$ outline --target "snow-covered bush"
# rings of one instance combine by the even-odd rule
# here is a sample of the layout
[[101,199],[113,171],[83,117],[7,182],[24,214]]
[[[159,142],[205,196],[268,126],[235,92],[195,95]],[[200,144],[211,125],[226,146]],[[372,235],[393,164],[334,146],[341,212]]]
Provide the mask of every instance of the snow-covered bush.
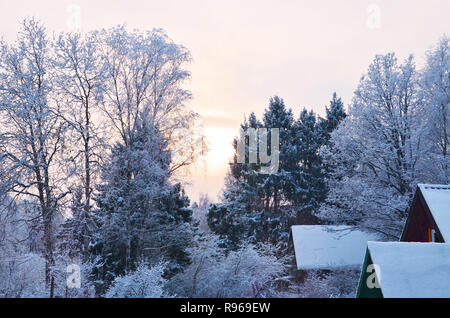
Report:
[[167,281],[162,277],[165,267],[163,263],[150,267],[142,262],[135,271],[123,276],[117,277],[113,282],[111,286],[106,293],[104,297],[111,298],[158,298],[168,296],[163,292],[163,287]]
[[17,253],[12,253],[10,254],[3,254],[0,264],[0,298],[25,298],[29,297],[33,298],[38,297],[48,297],[45,287],[45,262],[44,258],[34,253],[19,254]]
[[34,235],[30,220],[36,216],[31,209],[27,210],[25,206],[16,204],[12,197],[0,195],[0,298],[19,297],[46,297],[49,295],[45,293],[45,260],[36,250],[39,244],[39,238],[35,238],[33,242]]
[[191,253],[194,258],[192,264],[182,273],[173,278],[168,285],[170,290],[178,295],[186,297],[265,297],[276,296],[276,282],[284,273],[286,266],[283,259],[279,259],[273,255],[273,251],[269,248],[257,248],[251,244],[247,245],[236,251],[232,251],[225,255],[223,250],[217,247],[218,243],[217,239],[213,236],[208,236]]
[[356,292],[360,275],[360,270],[348,268],[330,271],[318,271],[314,270],[306,271],[304,281],[300,284],[291,285],[288,292],[281,295],[283,297],[306,298],[351,298],[355,297]]
[[[87,262],[83,263],[79,258],[70,258],[65,255],[57,255],[55,258],[55,265],[52,266],[52,275],[54,278],[54,293],[55,297],[70,298],[93,298],[96,296],[95,287],[91,275],[95,262]],[[72,276],[74,280],[73,283],[75,287],[68,287],[68,280],[70,281]],[[79,288],[74,282],[79,279]],[[79,270],[79,276],[75,272]]]

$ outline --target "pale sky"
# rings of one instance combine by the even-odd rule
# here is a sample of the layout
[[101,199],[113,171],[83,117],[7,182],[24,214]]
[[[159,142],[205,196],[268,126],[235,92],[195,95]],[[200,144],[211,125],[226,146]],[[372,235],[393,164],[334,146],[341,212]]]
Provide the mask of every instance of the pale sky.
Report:
[[192,185],[187,190],[194,201],[199,193],[206,192],[214,199],[221,188],[229,159],[232,153],[231,140],[236,135],[241,120],[253,110],[259,116],[268,104],[269,97],[276,94],[285,99],[286,105],[292,108],[296,116],[304,106],[322,115],[334,90],[348,104],[361,76],[366,70],[375,55],[394,51],[401,61],[410,53],[414,54],[418,66],[423,63],[424,52],[444,33],[450,34],[450,0],[408,1],[404,0],[378,1],[352,0],[331,1],[246,0],[236,1],[190,0],[140,1],[136,0],[40,1],[0,0],[0,35],[9,40],[15,39],[21,18],[28,16],[35,16],[41,19],[49,30],[58,32],[79,25],[82,31],[108,27],[120,24],[142,29],[163,28],[174,41],[187,47],[191,52],[194,60],[190,67],[192,79],[189,85],[194,97],[188,106],[200,114],[206,134],[211,144],[211,151],[204,164],[199,164],[192,174]]

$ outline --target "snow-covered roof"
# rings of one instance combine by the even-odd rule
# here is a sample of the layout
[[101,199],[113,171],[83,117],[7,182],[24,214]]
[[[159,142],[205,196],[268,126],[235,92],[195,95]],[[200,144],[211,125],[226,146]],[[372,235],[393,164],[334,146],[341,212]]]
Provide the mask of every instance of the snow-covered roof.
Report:
[[450,185],[442,185],[422,184],[417,185],[421,191],[433,217],[443,237],[446,242],[450,242]]
[[299,269],[330,269],[349,266],[359,266],[363,263],[367,242],[368,241],[378,240],[375,235],[356,230],[348,226],[303,225],[294,225],[292,228],[292,234],[295,252],[297,267]]
[[436,297],[434,298],[450,297],[450,244],[444,243],[389,242],[368,242],[368,247],[373,263],[379,266],[374,266],[382,292],[384,298],[425,298]]

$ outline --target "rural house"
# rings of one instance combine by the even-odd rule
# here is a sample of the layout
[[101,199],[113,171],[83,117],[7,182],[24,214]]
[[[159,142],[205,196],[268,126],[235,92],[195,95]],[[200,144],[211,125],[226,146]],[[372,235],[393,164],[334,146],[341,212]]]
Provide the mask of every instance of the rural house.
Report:
[[398,297],[402,298],[417,297],[450,297],[450,244],[445,244],[450,241],[450,185],[418,184],[403,231],[400,242],[368,242],[357,293],[357,297],[365,298],[370,297]]
[[450,242],[450,185],[441,185],[419,184],[416,191],[403,232],[401,237],[401,241],[408,242]]
[[344,225],[333,226],[325,225],[293,225],[291,230],[297,267],[298,270],[331,270],[346,267],[360,267],[364,256],[364,252],[368,241],[378,240],[376,235],[356,230],[351,227]]
[[450,297],[450,244],[434,243],[406,242],[368,242],[356,298],[446,298]]

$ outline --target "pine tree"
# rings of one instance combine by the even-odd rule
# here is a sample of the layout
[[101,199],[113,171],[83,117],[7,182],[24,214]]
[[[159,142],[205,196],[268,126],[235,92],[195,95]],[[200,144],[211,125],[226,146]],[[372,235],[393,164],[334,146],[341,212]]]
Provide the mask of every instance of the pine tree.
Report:
[[104,286],[99,286],[101,292],[116,277],[136,270],[136,266],[143,261],[151,263],[159,262],[162,258],[169,263],[166,274],[170,276],[178,271],[190,261],[184,250],[189,245],[189,224],[191,220],[192,211],[188,209],[189,201],[179,184],[171,185],[169,181],[170,152],[167,148],[167,143],[157,130],[149,127],[146,121],[142,121],[131,135],[128,145],[118,144],[114,147],[107,167],[103,172],[104,183],[99,187],[99,193],[96,199],[99,209],[97,213],[97,220],[99,224],[99,231],[93,249],[93,256],[100,255],[102,263],[98,267],[97,276],[106,282]]
[[[293,113],[291,109],[286,109],[283,99],[276,96],[270,100],[269,108],[265,112],[263,116],[264,126],[268,128],[279,128],[280,142],[279,148],[280,152],[279,157],[279,170],[275,173],[268,174],[265,179],[263,187],[265,194],[265,211],[280,212],[281,205],[288,199],[290,193],[296,184],[292,177],[292,172],[298,169],[297,164],[297,155],[294,143],[295,134]],[[270,140],[270,132],[267,139]]]
[[190,264],[191,259],[185,248],[190,244],[191,237],[197,229],[198,224],[194,222],[192,217],[193,211],[189,207],[190,201],[180,183],[174,185],[169,187],[168,191],[160,197],[156,206],[163,214],[160,219],[160,224],[163,228],[167,227],[169,231],[166,235],[167,242],[170,242],[163,251],[163,256],[165,260],[169,261],[165,273],[167,278],[183,270],[184,267]]
[[295,126],[296,138],[297,156],[300,169],[294,172],[296,183],[296,190],[292,200],[296,207],[297,213],[297,224],[313,223],[317,222],[313,216],[317,209],[320,203],[324,200],[326,192],[325,187],[324,174],[322,168],[322,161],[319,152],[320,147],[323,145],[324,141],[320,125],[317,123],[316,116],[314,112],[303,109]]
[[334,92],[332,98],[330,102],[330,107],[326,107],[326,119],[320,119],[320,124],[323,130],[325,141],[329,141],[331,132],[335,130],[342,121],[342,120],[346,118],[347,114],[345,112],[343,103],[339,97],[338,99],[336,92]]
[[[344,105],[340,97],[338,99],[336,92],[334,92],[329,107],[326,107],[326,118],[319,118],[319,128],[322,134],[322,141],[323,145],[322,150],[326,148],[326,151],[332,151],[333,146],[331,138],[331,135],[334,130],[336,130],[341,123],[347,116],[346,111],[345,113]],[[325,161],[322,152],[320,156],[322,167],[323,178],[324,188],[325,186],[324,194],[320,203],[323,203],[327,195],[329,190],[326,184],[326,179],[329,178],[334,171],[338,167],[330,161]]]
[[[283,100],[277,96],[270,99],[269,107],[265,111],[261,123],[253,113],[240,126],[245,131],[251,128],[266,128],[268,132],[267,149],[257,149],[258,159],[262,150],[271,155],[271,128],[279,128],[279,161],[278,170],[268,174],[261,172],[262,164],[259,160],[255,163],[250,163],[249,153],[250,141],[248,136],[245,137],[245,148],[246,154],[244,163],[237,162],[238,139],[234,140],[235,157],[225,181],[225,189],[222,203],[211,205],[207,217],[210,228],[221,237],[223,247],[237,249],[242,238],[250,238],[250,242],[287,242],[290,224],[315,224],[319,221],[315,215],[327,192],[325,181],[326,172],[320,154],[320,148],[327,143],[330,134],[346,116],[341,99],[334,94],[327,112],[327,117],[323,119],[317,118],[314,112],[302,111],[298,120],[294,120],[292,110],[286,107]],[[261,134],[256,136],[258,143]]]
[[[225,186],[226,190],[223,193],[223,203],[219,204],[212,204],[209,209],[207,216],[208,227],[222,238],[219,246],[228,249],[236,250],[242,237],[252,235],[250,227],[250,220],[246,216],[254,214],[253,211],[257,211],[262,208],[261,204],[262,200],[258,185],[261,181],[256,173],[260,168],[259,163],[249,163],[249,137],[245,136],[245,147],[246,159],[244,163],[237,163],[238,138],[233,139],[233,146],[235,151],[234,158],[234,162],[230,163],[230,168],[225,179]],[[257,119],[254,113],[251,113],[248,119],[244,120],[240,127],[244,132],[251,128],[258,129],[262,125]]]
[[89,244],[92,234],[95,229],[95,225],[92,219],[86,210],[83,200],[83,188],[77,188],[74,192],[72,203],[70,207],[71,212],[71,216],[65,219],[61,225],[57,236],[58,240],[57,249],[60,255],[66,255],[71,259],[77,258],[83,261],[87,261]]
[[[293,127],[294,121],[291,109],[287,109],[282,99],[276,96],[270,99],[270,103],[264,114],[262,123],[258,121],[253,113],[249,117],[240,127],[244,130],[251,128],[268,128],[267,154],[271,154],[270,136],[270,128],[279,128],[279,169],[273,173],[267,174],[261,172],[261,162],[249,163],[249,138],[245,139],[246,163],[237,163],[237,139],[234,140],[235,155],[234,162],[230,164],[230,170],[225,180],[226,188],[223,194],[224,199],[222,204],[211,205],[208,215],[208,223],[212,230],[221,236],[223,246],[234,249],[238,248],[239,242],[244,238],[250,238],[250,242],[270,242],[275,243],[287,241],[291,216],[289,205],[289,194],[293,193],[295,186],[292,171],[299,168],[296,164]],[[262,137],[259,133],[257,138]]]

